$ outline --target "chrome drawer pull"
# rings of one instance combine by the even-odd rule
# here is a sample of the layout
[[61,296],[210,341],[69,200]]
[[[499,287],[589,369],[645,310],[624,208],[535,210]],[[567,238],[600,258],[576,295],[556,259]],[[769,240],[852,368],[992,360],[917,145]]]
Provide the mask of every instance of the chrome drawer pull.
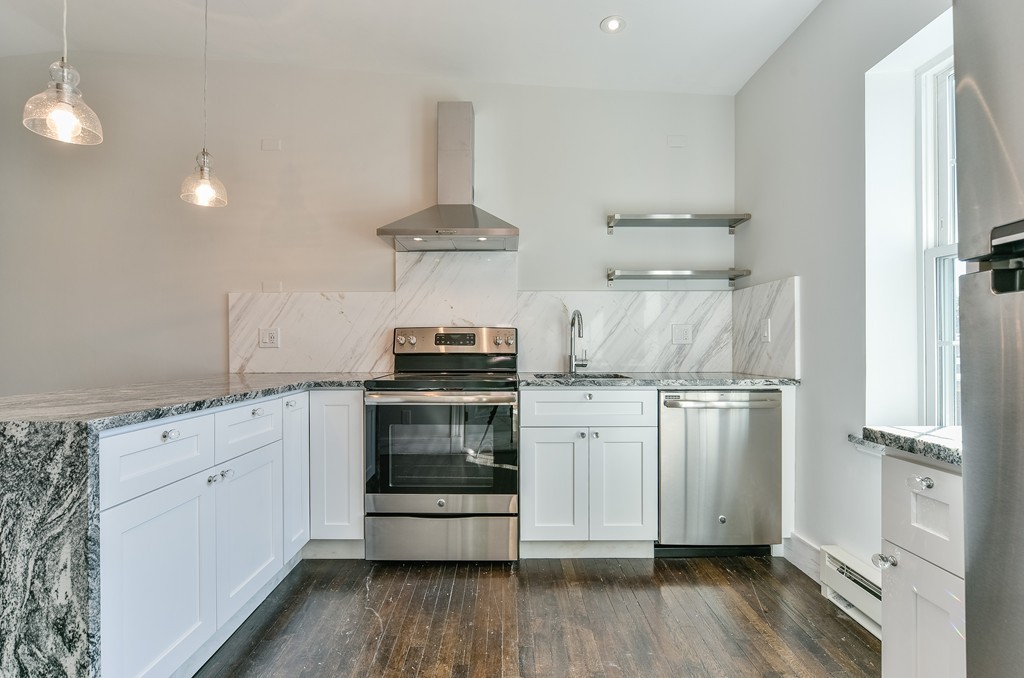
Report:
[[873,564],[880,569],[887,569],[890,567],[895,567],[899,564],[895,555],[885,555],[878,553],[872,555],[871,559]]
[[262,407],[258,407],[253,409],[251,413],[252,417],[260,417],[264,415],[264,410]]

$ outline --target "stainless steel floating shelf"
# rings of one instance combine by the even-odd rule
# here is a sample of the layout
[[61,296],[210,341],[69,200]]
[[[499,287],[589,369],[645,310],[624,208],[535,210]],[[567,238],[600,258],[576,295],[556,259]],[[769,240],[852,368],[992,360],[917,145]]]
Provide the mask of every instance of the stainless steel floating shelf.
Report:
[[730,268],[731,269],[699,270],[629,270],[607,269],[607,278],[609,286],[616,280],[728,280],[731,287],[736,279],[751,275],[751,270]]
[[752,214],[646,214],[638,215],[616,214],[607,215],[607,234],[612,235],[615,227],[707,227],[728,228],[730,234],[734,234],[736,226],[750,220]]

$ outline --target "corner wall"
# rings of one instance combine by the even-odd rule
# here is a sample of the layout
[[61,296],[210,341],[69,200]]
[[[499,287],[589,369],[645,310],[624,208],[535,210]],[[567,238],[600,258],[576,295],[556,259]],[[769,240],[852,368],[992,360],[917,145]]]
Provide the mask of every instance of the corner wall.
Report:
[[949,0],[825,0],[736,96],[736,204],[756,216],[758,227],[736,232],[736,266],[753,269],[752,277],[741,282],[744,287],[794,275],[801,278],[801,383],[797,400],[796,535],[815,546],[835,542],[863,561],[878,550],[880,539],[880,460],[857,452],[845,437],[865,425],[865,257],[865,253],[864,73],[951,5]]

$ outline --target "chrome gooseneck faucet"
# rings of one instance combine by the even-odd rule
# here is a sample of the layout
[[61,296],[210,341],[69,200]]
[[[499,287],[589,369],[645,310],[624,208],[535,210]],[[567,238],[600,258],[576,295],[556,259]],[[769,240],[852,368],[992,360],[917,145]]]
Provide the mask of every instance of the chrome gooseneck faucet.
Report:
[[582,358],[577,358],[576,353],[576,337],[583,338],[583,319],[580,311],[577,309],[572,311],[570,322],[570,339],[569,362],[569,370],[570,374],[576,374],[578,368],[586,368],[588,364],[585,350]]

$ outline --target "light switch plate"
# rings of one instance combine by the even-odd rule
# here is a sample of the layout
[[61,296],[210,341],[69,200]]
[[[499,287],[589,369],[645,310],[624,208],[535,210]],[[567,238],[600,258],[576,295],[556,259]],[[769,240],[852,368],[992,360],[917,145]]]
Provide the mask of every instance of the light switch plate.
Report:
[[672,343],[678,345],[688,345],[693,343],[693,339],[694,329],[692,324],[672,324]]
[[771,343],[771,324],[769,318],[761,319],[759,336],[762,343]]

